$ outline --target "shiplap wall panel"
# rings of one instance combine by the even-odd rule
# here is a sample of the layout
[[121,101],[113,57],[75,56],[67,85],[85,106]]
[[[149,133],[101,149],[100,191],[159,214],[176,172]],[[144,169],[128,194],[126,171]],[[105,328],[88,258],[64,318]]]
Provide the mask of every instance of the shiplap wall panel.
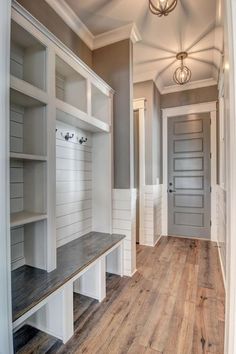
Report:
[[12,270],[13,270],[25,264],[24,251],[24,227],[16,227],[18,228],[13,228],[11,231],[11,264]]
[[158,239],[160,238],[162,230],[162,219],[161,221],[162,215],[162,185],[152,185],[148,186],[145,186],[144,209],[144,231],[143,229],[144,235],[144,245],[154,246]]
[[[24,209],[24,190],[23,167],[23,162],[18,160],[12,160],[10,163],[10,207],[11,213],[19,212]],[[11,105],[10,112],[10,151],[15,152],[23,152],[23,120],[24,110],[21,106],[15,105]],[[12,269],[15,269],[25,263],[24,254],[24,227],[16,228],[11,230],[11,257]],[[17,55],[13,57],[17,59]],[[16,70],[20,71],[21,69],[18,70],[16,66]]]
[[[92,139],[91,134],[86,132],[64,124],[57,121],[56,146],[56,214],[57,244],[58,247],[75,239],[87,233],[92,231]],[[67,142],[63,136],[68,132],[75,135]],[[77,141],[82,137],[87,137],[88,141],[82,145]]]
[[11,74],[21,79],[23,78],[23,55],[24,53],[22,48],[13,41],[11,43],[10,66],[10,68]]
[[113,233],[122,234],[126,236],[124,240],[124,274],[128,276],[132,276],[136,269],[136,197],[136,189],[129,190],[115,189],[113,191]]

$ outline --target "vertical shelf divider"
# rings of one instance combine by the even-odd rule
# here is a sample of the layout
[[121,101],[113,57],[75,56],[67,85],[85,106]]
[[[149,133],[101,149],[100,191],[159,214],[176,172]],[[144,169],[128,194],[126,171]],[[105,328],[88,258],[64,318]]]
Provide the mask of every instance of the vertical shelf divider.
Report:
[[47,168],[47,179],[48,183],[47,188],[47,202],[48,212],[47,235],[47,270],[51,271],[55,269],[57,264],[56,253],[56,187],[55,183],[56,179],[56,148],[55,144],[56,126],[56,120],[55,89],[55,53],[52,48],[48,48],[47,71],[47,87],[49,99],[49,103],[47,108],[47,155],[48,159]]

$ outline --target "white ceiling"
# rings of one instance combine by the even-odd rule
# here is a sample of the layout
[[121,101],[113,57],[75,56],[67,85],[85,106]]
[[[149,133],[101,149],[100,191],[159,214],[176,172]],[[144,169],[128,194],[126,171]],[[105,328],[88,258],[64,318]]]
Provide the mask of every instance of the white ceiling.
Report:
[[150,12],[148,6],[148,0],[88,0],[84,1],[76,0],[64,0],[86,26],[93,35],[96,36],[129,24],[135,23],[140,33],[142,39],[134,45],[134,82],[150,79],[155,80],[162,91],[174,90],[173,83],[173,74],[179,62],[175,60],[176,53],[180,51],[188,51],[189,56],[185,62],[192,71],[191,86],[198,85],[200,80],[210,84],[217,80],[218,74],[218,69],[221,61],[222,41],[222,31],[220,26],[221,8],[218,0],[179,0],[176,9],[169,16],[162,18],[157,17]]

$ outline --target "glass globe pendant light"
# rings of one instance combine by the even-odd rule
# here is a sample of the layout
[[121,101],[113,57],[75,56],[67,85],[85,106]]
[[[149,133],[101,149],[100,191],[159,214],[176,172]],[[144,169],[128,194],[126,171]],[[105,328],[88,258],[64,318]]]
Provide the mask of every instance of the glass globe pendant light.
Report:
[[189,82],[191,78],[191,71],[188,67],[184,65],[183,60],[187,58],[188,54],[185,52],[181,52],[176,55],[176,59],[181,61],[181,63],[180,67],[177,68],[174,73],[173,78],[176,84],[181,85],[183,85]]
[[175,8],[177,4],[178,0],[149,0],[149,7],[151,12],[159,17],[166,16],[175,9]]

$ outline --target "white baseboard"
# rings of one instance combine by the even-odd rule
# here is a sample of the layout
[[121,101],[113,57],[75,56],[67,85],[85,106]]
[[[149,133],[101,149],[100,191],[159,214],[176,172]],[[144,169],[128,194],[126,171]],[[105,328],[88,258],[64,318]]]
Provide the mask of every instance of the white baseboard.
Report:
[[127,272],[127,270],[124,274],[124,276],[131,277],[137,272],[137,269],[136,269],[132,272]]

